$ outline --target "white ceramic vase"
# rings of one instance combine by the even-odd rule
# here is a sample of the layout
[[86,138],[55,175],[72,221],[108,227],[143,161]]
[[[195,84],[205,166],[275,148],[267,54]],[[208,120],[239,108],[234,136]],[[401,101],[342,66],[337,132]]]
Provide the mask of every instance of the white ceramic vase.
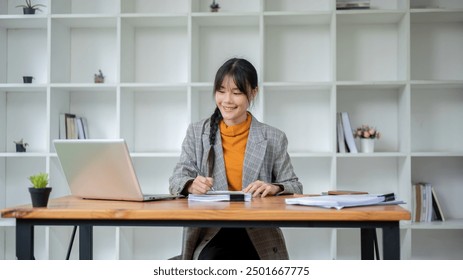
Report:
[[360,142],[361,146],[361,152],[364,153],[373,153],[374,151],[374,149],[375,139],[363,138],[362,138]]

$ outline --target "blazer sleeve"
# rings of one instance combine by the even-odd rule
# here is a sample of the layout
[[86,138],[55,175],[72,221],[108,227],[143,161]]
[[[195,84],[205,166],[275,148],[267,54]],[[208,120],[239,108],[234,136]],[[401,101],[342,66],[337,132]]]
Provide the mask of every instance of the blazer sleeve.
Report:
[[272,183],[281,186],[284,190],[276,195],[285,194],[289,194],[293,193],[302,194],[303,190],[303,186],[294,172],[290,157],[287,151],[288,141],[286,136],[282,131],[277,141],[274,144],[272,148],[274,149],[275,159],[272,170]]
[[173,173],[169,179],[169,190],[171,194],[179,194],[188,195],[185,188],[189,182],[193,181],[199,174],[200,167],[200,162],[197,157],[198,154],[202,154],[201,150],[199,152],[196,150],[202,146],[197,144],[201,142],[201,134],[196,131],[194,124],[190,124],[187,130],[187,132],[182,144],[182,149],[179,161],[174,168]]

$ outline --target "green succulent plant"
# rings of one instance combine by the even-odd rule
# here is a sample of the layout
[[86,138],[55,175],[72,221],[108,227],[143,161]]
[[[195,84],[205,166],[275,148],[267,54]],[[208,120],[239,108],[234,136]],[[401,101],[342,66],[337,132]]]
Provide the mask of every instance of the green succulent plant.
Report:
[[46,173],[41,172],[34,175],[32,175],[29,177],[28,178],[34,188],[45,188],[48,184],[48,174]]

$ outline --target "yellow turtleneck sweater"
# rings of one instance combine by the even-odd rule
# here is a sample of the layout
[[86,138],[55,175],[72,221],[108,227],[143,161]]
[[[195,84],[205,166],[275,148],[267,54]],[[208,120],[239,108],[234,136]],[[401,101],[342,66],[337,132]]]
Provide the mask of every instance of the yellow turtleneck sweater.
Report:
[[223,120],[220,123],[220,130],[223,150],[225,167],[228,183],[228,189],[235,191],[242,191],[242,178],[244,158],[248,136],[252,118],[248,112],[247,119],[243,123],[231,126],[226,125]]

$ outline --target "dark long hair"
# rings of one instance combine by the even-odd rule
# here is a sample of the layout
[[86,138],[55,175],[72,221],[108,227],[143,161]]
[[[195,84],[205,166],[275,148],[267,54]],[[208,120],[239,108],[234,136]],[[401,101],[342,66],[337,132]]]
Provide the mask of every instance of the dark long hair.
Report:
[[[239,58],[231,58],[224,63],[218,70],[215,77],[213,89],[213,95],[221,88],[223,80],[227,77],[231,77],[239,90],[245,94],[249,102],[251,102],[253,98],[252,91],[258,87],[258,77],[256,69],[250,62],[245,59]],[[217,106],[210,118],[210,130],[209,141],[211,146],[208,155],[208,160],[209,172],[208,176],[212,177],[212,172],[214,165],[215,154],[214,150],[214,146],[216,142],[216,136],[220,121],[222,120],[222,114]]]

